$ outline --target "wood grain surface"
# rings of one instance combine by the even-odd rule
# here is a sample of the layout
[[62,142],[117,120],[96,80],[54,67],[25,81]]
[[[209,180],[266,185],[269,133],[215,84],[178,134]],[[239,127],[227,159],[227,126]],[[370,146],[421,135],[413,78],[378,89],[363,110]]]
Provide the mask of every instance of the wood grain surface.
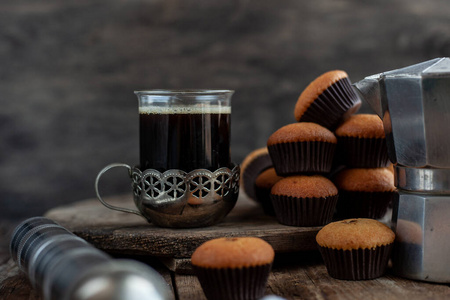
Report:
[[[376,300],[380,299],[387,300],[402,300],[406,299],[417,300],[438,300],[450,299],[450,287],[445,284],[436,284],[414,281],[397,277],[389,269],[386,275],[377,279],[364,281],[353,281],[337,280],[330,277],[317,251],[299,251],[301,252],[276,254],[275,261],[268,280],[266,295],[273,294],[281,296],[286,299],[348,300],[359,299]],[[5,232],[10,232],[11,227],[0,222],[0,300],[43,300],[40,291],[32,288],[26,276],[19,272],[17,265],[10,259],[7,247],[10,238]],[[174,300],[205,300],[198,278],[193,275],[177,274],[166,269],[157,259],[147,256],[115,256],[122,258],[134,258],[155,268],[174,289]]]
[[[204,242],[213,238],[228,236],[255,236],[263,239],[270,243],[276,252],[280,253],[316,249],[315,235],[321,227],[292,227],[279,224],[274,217],[264,215],[263,211],[257,203],[248,199],[245,195],[241,195],[235,207],[223,222],[213,226],[201,228],[182,229],[160,228],[148,223],[141,217],[134,215],[110,210],[100,204],[98,200],[92,199],[53,209],[48,212],[46,216],[56,221],[99,248],[111,253],[148,255],[173,258],[188,258],[198,246]],[[133,203],[129,195],[111,198],[106,201],[114,205],[132,207]]]

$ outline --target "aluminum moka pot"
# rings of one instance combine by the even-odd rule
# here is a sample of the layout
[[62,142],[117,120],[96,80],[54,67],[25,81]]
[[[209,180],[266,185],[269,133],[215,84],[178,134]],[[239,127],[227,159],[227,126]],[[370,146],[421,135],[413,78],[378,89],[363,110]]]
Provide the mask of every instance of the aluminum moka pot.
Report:
[[395,184],[398,189],[398,196],[394,204],[392,226],[396,233],[396,239],[392,260],[394,272],[401,276],[412,279],[435,282],[450,283],[450,127],[450,58],[438,58],[408,67],[369,76],[353,85],[359,94],[370,105],[383,121],[386,137],[389,157],[394,165],[395,175]]

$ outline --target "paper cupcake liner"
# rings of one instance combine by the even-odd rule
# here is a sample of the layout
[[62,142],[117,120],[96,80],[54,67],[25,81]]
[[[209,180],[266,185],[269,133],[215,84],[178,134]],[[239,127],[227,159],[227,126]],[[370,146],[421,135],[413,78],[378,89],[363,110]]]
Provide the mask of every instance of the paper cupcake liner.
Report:
[[383,246],[379,246],[372,249],[339,250],[319,246],[319,249],[329,274],[333,278],[345,280],[365,280],[377,278],[381,276],[385,273],[392,249],[393,243]]
[[338,156],[342,157],[342,163],[350,167],[357,168],[376,168],[387,167],[390,163],[387,150],[386,142],[386,138],[369,138],[347,137],[338,137],[338,146],[337,150]]
[[263,264],[265,265],[237,268],[206,268],[195,266],[193,266],[201,285],[207,299],[212,300],[254,300],[262,298],[264,296],[268,278],[272,264]]
[[339,190],[339,200],[336,209],[336,219],[363,218],[380,219],[385,215],[390,204],[394,199],[396,192],[373,192],[351,191]]
[[273,206],[275,211],[275,215],[278,222],[285,225],[302,227],[317,226],[322,226],[331,222],[338,200],[338,195],[321,198],[314,197],[308,198],[301,198],[277,195],[271,195]]
[[255,189],[255,193],[256,197],[255,198],[257,202],[261,205],[266,215],[274,216],[276,214],[275,213],[272,202],[270,197],[270,193],[271,189],[261,188],[260,188],[256,186]]
[[275,144],[268,146],[269,153],[271,157],[276,173],[280,176],[285,176],[290,174],[305,173],[326,173],[330,172],[332,166],[336,144],[326,142],[312,141],[306,141],[304,142],[296,142]]
[[262,155],[258,157],[249,164],[241,175],[242,185],[245,192],[248,197],[255,200],[255,181],[259,174],[272,166],[272,162],[269,154],[265,154],[267,155]]
[[353,89],[350,80],[347,78],[343,78],[333,84],[320,94],[317,99],[315,99],[300,118],[299,122],[312,122],[317,123],[331,130],[335,129],[339,123],[348,118],[349,116],[358,111],[361,105],[361,101]]

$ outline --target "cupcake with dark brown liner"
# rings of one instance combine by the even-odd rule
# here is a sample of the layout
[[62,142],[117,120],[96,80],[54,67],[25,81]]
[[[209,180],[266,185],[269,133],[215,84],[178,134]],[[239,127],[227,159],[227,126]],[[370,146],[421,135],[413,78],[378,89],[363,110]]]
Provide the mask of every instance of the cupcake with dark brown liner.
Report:
[[274,168],[279,176],[286,176],[291,174],[304,173],[328,173],[332,166],[335,149],[337,144],[337,140],[334,134],[326,128],[314,123],[303,122],[286,125],[274,132],[269,138],[267,143],[268,149]]
[[259,238],[253,237],[233,237],[231,238],[220,238],[207,241],[196,249],[191,258],[192,264],[207,299],[212,300],[254,300],[262,298],[264,294],[275,253],[271,245]]
[[322,176],[318,175],[306,176],[308,175],[294,175],[280,180],[271,188],[271,198],[277,221],[282,224],[292,226],[306,227],[311,226],[322,226],[330,222],[332,219],[338,199],[338,190],[330,180]]
[[250,199],[256,200],[255,189],[255,181],[259,174],[268,168],[272,167],[272,163],[267,147],[263,147],[254,150],[249,153],[242,162],[240,166],[241,170],[240,183],[241,188]]
[[349,167],[358,168],[374,168],[387,167],[390,163],[387,151],[386,141],[384,129],[382,121],[377,115],[369,114],[359,114],[352,116],[344,122],[336,129],[335,134],[338,140],[337,156],[341,161],[341,163]]
[[396,189],[394,185],[394,176],[389,168],[372,168],[368,169],[346,169],[338,173],[333,180],[339,191],[339,199],[336,210],[336,219],[357,218],[368,218],[379,219],[383,217],[387,211],[388,207],[395,197],[396,193]]
[[335,70],[324,73],[309,84],[299,97],[295,107],[294,114],[297,121],[302,122],[312,122],[317,123],[333,131],[339,123],[358,111],[361,105],[361,101],[353,89],[350,81],[346,72],[339,70]]
[[276,215],[275,214],[272,202],[270,197],[271,189],[275,183],[282,179],[283,177],[277,175],[273,167],[264,171],[256,178],[255,185],[255,190],[256,198],[257,202],[261,204],[265,214],[272,216]]
[[322,256],[328,272],[331,277],[344,280],[364,280],[373,279],[382,276],[385,272],[390,256],[395,237],[394,232],[382,223],[372,219],[349,219],[331,223],[323,227],[318,233],[316,237],[320,252]]

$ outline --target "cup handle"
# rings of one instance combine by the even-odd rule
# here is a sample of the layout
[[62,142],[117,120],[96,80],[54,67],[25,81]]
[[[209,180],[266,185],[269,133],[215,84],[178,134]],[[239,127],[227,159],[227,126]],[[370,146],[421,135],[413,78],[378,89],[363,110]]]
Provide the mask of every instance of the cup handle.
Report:
[[129,209],[111,205],[104,201],[100,195],[98,187],[99,181],[102,175],[108,171],[113,168],[119,167],[123,167],[127,169],[130,175],[131,173],[131,168],[129,165],[121,163],[112,163],[103,168],[98,174],[95,181],[95,189],[96,195],[99,201],[106,207],[113,210],[129,213],[132,213],[140,216],[143,217],[142,213],[137,210]]

